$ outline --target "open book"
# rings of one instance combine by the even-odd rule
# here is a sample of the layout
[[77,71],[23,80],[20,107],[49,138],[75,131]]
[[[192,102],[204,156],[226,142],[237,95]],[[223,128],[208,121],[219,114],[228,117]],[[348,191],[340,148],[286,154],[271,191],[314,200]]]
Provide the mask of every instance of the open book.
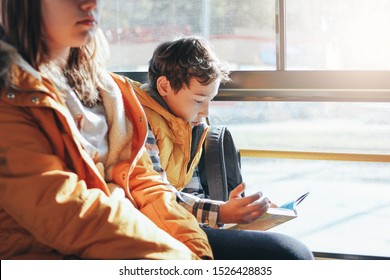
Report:
[[230,229],[255,230],[267,230],[297,217],[297,213],[296,206],[306,198],[309,193],[309,191],[295,200],[291,201],[280,206],[276,208],[269,208],[266,213],[261,216],[250,224],[229,224],[225,225],[225,228]]

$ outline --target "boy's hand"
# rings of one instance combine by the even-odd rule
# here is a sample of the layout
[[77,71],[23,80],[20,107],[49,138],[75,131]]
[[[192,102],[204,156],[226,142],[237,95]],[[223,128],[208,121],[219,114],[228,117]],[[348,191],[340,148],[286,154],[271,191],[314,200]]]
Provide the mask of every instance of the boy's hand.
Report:
[[259,200],[262,196],[262,193],[260,192],[245,197],[241,197],[241,195],[245,189],[245,185],[246,184],[242,183],[232,190],[229,196],[229,200],[220,206],[218,220],[219,223],[238,223],[243,224],[250,223],[263,214],[267,211],[271,204],[268,198],[266,198]]

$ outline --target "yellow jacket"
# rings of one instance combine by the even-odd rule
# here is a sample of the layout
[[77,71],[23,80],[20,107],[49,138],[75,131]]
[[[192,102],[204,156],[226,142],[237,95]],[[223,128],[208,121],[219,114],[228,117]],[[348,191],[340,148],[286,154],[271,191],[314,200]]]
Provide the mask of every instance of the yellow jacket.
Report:
[[195,144],[193,155],[191,155],[192,135],[192,126],[187,122],[175,116],[162,106],[145,91],[140,88],[141,84],[132,80],[132,84],[138,98],[144,109],[151,129],[156,139],[160,154],[161,166],[165,171],[169,182],[180,191],[189,183],[193,175],[194,170],[198,164],[202,153],[202,146],[208,130],[208,126],[200,133],[199,142]]
[[[159,175],[153,171],[151,162],[144,148],[147,129],[144,113],[135,96],[129,83],[122,77],[112,74],[112,77],[122,92],[126,116],[133,123],[133,134],[130,154],[113,165],[111,182],[122,189],[123,196],[113,195],[93,162],[74,135],[70,124],[73,120],[62,99],[61,94],[50,81],[39,76],[31,67],[21,60],[12,48],[0,41],[0,56],[6,55],[10,64],[0,66],[0,107],[0,259],[15,258],[51,259],[72,256],[95,259],[181,259],[212,258],[211,250],[205,234],[199,227],[196,219],[176,202],[174,194],[169,187],[161,183]],[[9,87],[2,86],[6,82],[10,83]]]

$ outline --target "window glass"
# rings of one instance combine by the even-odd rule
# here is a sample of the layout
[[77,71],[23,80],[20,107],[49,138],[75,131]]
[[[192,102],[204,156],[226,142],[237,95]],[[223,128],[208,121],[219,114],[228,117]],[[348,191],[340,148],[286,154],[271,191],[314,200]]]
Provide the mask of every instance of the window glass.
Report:
[[[276,70],[275,0],[195,0],[191,1],[173,0],[106,0],[101,25],[110,43],[112,55],[110,62],[110,68],[115,71],[144,71],[154,49],[162,41],[173,39],[179,36],[194,35],[204,37],[211,41],[220,57],[230,63],[232,70]],[[390,33],[386,31],[390,23],[390,18],[387,14],[390,8],[390,1],[384,0],[331,0],[327,1],[317,0],[286,0],[286,47],[286,70],[386,70],[390,69]]]
[[286,69],[291,70],[309,69],[318,70],[386,70],[390,69],[390,34],[388,30],[390,23],[390,18],[387,14],[390,10],[390,1],[386,0],[308,0],[286,0],[286,40],[287,44],[286,53]]
[[314,161],[283,159],[242,158],[242,167],[243,177],[247,185],[246,194],[250,194],[261,191],[276,204],[280,205],[298,197],[309,190],[309,196],[297,207],[298,217],[282,225],[276,227],[270,231],[292,235],[307,244],[312,251],[390,257],[390,229],[389,225],[390,217],[390,198],[389,194],[390,176],[390,163],[349,162],[345,161]]
[[160,42],[182,36],[192,35],[205,37],[211,42],[220,58],[230,63],[232,70],[276,70],[275,35],[275,0],[193,0],[189,1],[173,0],[106,0],[102,20],[102,28],[110,44],[111,51],[110,68],[114,71],[147,71],[147,64],[155,48]]
[[210,120],[212,124],[226,124],[234,135],[238,147],[242,149],[275,150],[321,152],[356,153],[375,153],[390,154],[390,103],[328,102],[266,102],[244,101],[212,101],[210,109]]
[[[291,235],[304,241],[313,251],[390,257],[390,228],[388,224],[390,217],[390,162],[370,162],[348,161],[259,158],[242,157],[242,174],[247,187],[246,195],[261,191],[275,203],[279,205],[298,197],[305,192],[310,191],[308,198],[298,206],[298,218],[270,230]],[[227,125],[233,136],[237,148],[242,149],[349,153],[378,154],[390,155],[390,103],[293,102],[212,101],[210,111],[210,123]]]

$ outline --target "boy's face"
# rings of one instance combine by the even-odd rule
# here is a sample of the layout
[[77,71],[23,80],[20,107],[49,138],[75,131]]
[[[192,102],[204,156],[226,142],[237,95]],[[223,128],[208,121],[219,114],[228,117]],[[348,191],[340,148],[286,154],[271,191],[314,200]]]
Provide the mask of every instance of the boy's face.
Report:
[[164,76],[159,78],[165,78],[166,82],[166,87],[163,91],[159,90],[160,95],[163,97],[168,107],[174,115],[190,123],[191,125],[196,126],[202,121],[202,119],[208,116],[210,101],[217,95],[220,82],[219,78],[207,85],[203,85],[195,78],[191,78],[189,88],[185,84],[176,94],[170,86],[169,82]]

